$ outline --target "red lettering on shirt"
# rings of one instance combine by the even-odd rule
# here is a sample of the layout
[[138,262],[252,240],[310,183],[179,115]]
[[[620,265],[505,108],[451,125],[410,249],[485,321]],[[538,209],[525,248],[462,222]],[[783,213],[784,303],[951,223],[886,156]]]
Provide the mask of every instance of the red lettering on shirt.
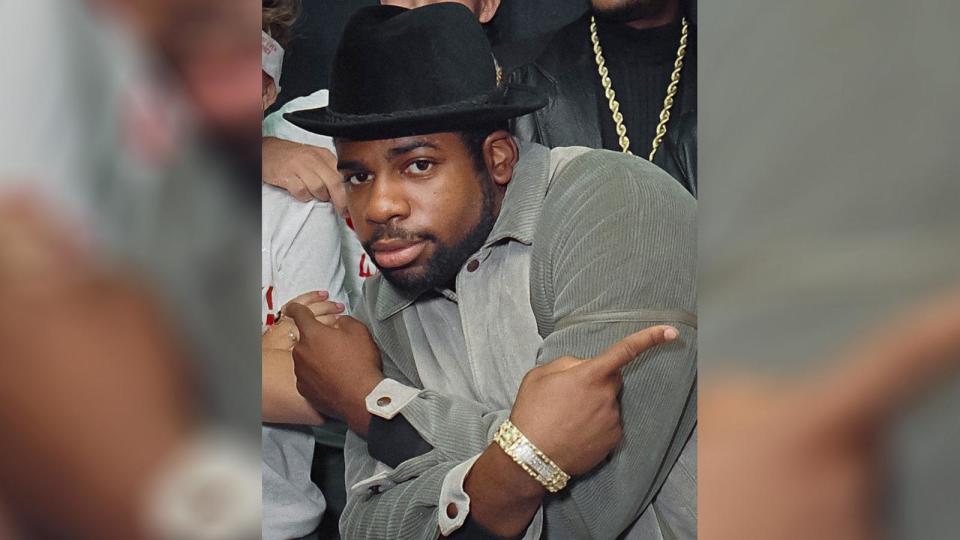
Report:
[[361,256],[359,266],[359,276],[362,278],[367,278],[372,276],[375,273],[369,269],[367,263],[367,257],[364,252]]

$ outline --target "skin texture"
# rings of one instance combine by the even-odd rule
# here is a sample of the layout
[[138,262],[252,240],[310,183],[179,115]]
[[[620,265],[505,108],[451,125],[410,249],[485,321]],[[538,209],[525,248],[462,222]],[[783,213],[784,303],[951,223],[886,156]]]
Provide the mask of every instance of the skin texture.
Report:
[[[372,256],[386,279],[403,289],[448,286],[465,261],[482,243],[493,224],[518,155],[516,145],[506,131],[496,131],[487,138],[486,172],[479,171],[461,137],[455,133],[442,133],[374,141],[337,141],[338,168],[347,185],[348,209],[360,241]],[[394,267],[388,260],[394,247],[411,243],[419,252],[413,260]]]
[[[492,19],[500,5],[500,0],[451,0],[464,5],[470,9],[477,17],[481,24],[486,24]],[[438,0],[382,0],[381,5],[393,5],[412,9],[423,6],[438,3]],[[441,0],[444,1],[452,1],[450,0]]]
[[[324,424],[324,419],[297,390],[292,351],[299,338],[299,332],[292,319],[282,316],[277,323],[269,327],[262,337],[262,415],[264,422],[309,425],[318,426]],[[336,325],[341,313],[345,308],[344,304],[328,301],[327,291],[313,291],[299,296],[291,300],[306,306],[312,313],[317,322],[330,326]]]
[[336,169],[337,157],[327,149],[266,136],[262,141],[262,181],[288,191],[293,197],[302,202],[314,199],[324,202],[332,202],[341,215],[345,209],[346,197],[342,180]]

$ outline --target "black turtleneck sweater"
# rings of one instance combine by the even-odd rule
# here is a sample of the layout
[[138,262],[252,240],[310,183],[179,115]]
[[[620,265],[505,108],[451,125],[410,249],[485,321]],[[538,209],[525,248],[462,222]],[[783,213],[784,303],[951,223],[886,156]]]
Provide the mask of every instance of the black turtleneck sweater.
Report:
[[[672,23],[658,28],[638,30],[623,24],[599,23],[598,35],[613,87],[623,115],[631,150],[635,154],[645,157],[649,154],[679,46],[681,33],[681,23],[679,19]],[[696,43],[694,27],[690,24],[688,34],[688,44],[678,92],[671,113],[671,121],[667,126],[668,132],[674,120],[684,113],[696,109]],[[604,96],[598,73],[595,78],[603,144],[604,148],[619,151],[620,145],[607,100]],[[589,40],[589,34],[582,39]]]

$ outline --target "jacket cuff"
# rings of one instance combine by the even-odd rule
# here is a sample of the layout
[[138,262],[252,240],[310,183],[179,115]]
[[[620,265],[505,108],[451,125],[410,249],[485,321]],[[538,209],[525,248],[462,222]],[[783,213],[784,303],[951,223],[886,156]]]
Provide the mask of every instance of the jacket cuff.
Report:
[[392,379],[385,378],[365,397],[365,404],[368,412],[374,416],[389,420],[398,414],[402,408],[418,396],[421,390],[404,385]]
[[463,485],[467,475],[480,455],[479,454],[456,466],[446,474],[442,483],[438,505],[438,522],[442,536],[448,536],[462,527],[469,516],[470,508],[470,497],[464,490]]
[[368,412],[372,414],[367,436],[368,451],[372,457],[385,464],[395,468],[402,462],[427,453],[433,448],[402,415],[397,416],[401,409],[407,405],[419,395],[420,390],[402,384],[392,379],[387,378],[377,385],[365,399]]

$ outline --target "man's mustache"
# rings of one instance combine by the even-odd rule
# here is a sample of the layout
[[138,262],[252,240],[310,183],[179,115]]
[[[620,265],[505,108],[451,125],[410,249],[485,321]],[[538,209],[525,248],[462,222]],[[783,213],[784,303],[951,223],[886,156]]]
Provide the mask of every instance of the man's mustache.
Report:
[[376,242],[383,240],[403,241],[410,242],[416,242],[429,240],[436,241],[436,237],[428,233],[419,233],[406,230],[396,226],[388,226],[379,227],[367,241],[363,242],[363,246],[368,253],[371,252],[371,246]]

